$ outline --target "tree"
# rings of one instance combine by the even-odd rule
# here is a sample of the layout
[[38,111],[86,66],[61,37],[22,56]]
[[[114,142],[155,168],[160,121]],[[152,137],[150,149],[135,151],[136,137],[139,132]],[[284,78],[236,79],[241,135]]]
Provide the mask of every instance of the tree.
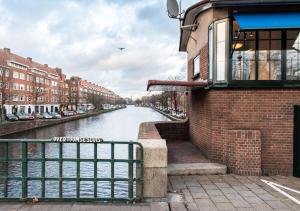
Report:
[[0,97],[1,101],[0,110],[0,118],[2,122],[5,118],[6,111],[5,110],[5,103],[11,98],[10,93],[10,91],[9,86],[10,88],[11,75],[9,69],[8,69],[1,67],[0,68]]

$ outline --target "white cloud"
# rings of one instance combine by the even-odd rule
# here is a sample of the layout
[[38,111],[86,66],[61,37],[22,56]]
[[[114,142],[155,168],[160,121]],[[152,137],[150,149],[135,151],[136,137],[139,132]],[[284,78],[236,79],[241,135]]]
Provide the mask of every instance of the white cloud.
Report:
[[[51,66],[61,67],[68,76],[77,75],[110,88],[123,96],[139,96],[145,93],[146,84],[148,79],[167,79],[169,75],[179,73],[186,63],[185,55],[178,53],[178,41],[179,35],[178,22],[168,18],[166,13],[165,2],[160,0],[146,0],[140,1],[132,0],[122,1],[118,0],[112,1],[99,0],[95,1],[77,1],[59,0],[37,1],[32,0],[24,1],[11,0],[13,1],[0,1],[0,47],[10,47],[12,51],[25,57],[29,56],[41,63],[47,63]],[[125,46],[126,50],[122,52],[116,48]],[[193,1],[189,0],[184,3]]]

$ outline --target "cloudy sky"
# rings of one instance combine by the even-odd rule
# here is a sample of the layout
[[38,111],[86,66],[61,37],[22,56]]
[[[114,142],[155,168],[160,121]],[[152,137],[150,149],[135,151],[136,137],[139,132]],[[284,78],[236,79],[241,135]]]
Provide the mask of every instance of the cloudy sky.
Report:
[[[15,53],[25,57],[32,57],[35,61],[48,64],[53,67],[61,67],[67,76],[76,75],[109,88],[124,97],[136,97],[146,94],[145,90],[148,79],[166,79],[171,75],[177,75],[186,71],[186,54],[178,52],[179,32],[179,24],[177,20],[169,19],[166,12],[166,0],[0,0],[0,48],[8,47]],[[198,1],[196,0],[182,0],[184,9]],[[121,52],[117,47],[124,47],[127,49]]]

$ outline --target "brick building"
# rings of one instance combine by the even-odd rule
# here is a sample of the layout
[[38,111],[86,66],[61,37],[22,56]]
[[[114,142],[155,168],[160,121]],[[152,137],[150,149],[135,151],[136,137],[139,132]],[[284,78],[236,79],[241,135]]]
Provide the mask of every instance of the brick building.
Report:
[[62,69],[49,67],[47,64],[41,64],[34,61],[31,57],[26,58],[12,53],[9,48],[0,49],[0,106],[4,105],[6,114],[18,112],[31,113],[58,112],[67,109],[76,109],[76,106],[88,108],[94,108],[93,104],[98,96],[104,96],[110,104],[121,98],[111,91],[103,87],[86,81],[78,77],[71,77],[71,79],[67,80],[66,75],[62,73]]
[[52,68],[45,64],[43,65],[34,61],[30,57],[26,58],[22,57],[11,52],[9,48],[0,49],[0,60],[1,72],[6,74],[1,74],[1,104],[4,104],[7,113],[21,112],[28,113],[37,112],[44,113],[42,112],[59,111],[64,104],[65,106],[68,102],[68,88],[65,83],[66,76],[62,74],[62,70],[58,68]]
[[149,81],[148,88],[165,85],[187,87],[188,95],[189,138],[210,160],[226,164],[230,172],[247,175],[267,175],[279,174],[300,176],[300,124],[299,120],[300,90],[300,1],[256,0],[243,1],[209,0],[203,0],[187,9],[181,23],[180,51],[187,52],[188,72],[188,81],[180,84],[176,81],[167,83],[163,81]]
[[81,109],[86,110],[92,109],[96,107],[100,107],[103,104],[114,104],[118,102],[121,98],[121,97],[117,95],[112,91],[108,89],[94,83],[88,82],[88,81],[76,76],[72,76],[67,82],[69,86],[70,100],[70,108],[74,109],[77,108]]

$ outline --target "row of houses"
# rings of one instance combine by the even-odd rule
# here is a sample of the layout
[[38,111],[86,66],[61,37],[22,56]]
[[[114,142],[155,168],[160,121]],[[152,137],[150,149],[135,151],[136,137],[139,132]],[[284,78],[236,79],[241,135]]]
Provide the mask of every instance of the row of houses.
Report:
[[45,64],[41,64],[28,57],[26,58],[13,53],[9,48],[0,49],[0,105],[4,112],[7,113],[23,112],[28,113],[58,112],[64,110],[87,109],[91,109],[96,107],[103,103],[107,103],[114,104],[121,100],[121,97],[116,94],[112,91],[99,85],[86,81],[79,77],[75,76],[67,78],[60,68],[53,68]]

